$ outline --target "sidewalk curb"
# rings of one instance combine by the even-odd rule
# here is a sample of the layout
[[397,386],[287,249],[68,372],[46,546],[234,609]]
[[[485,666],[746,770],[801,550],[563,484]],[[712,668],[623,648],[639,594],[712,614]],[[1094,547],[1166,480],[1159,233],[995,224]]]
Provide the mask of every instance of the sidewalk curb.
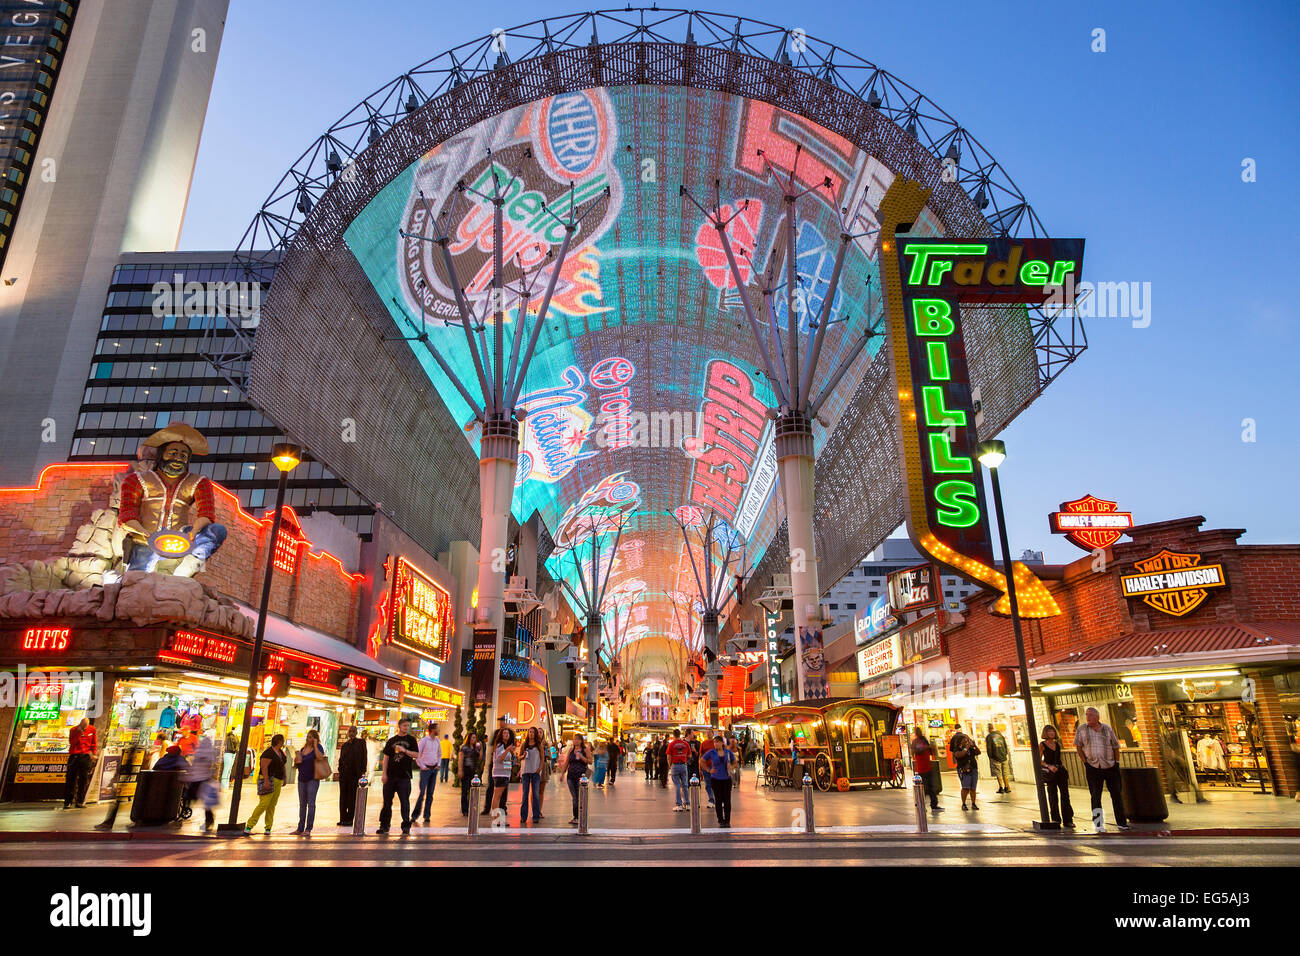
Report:
[[[177,832],[167,828],[142,828],[107,831],[0,831],[0,843],[44,843],[102,841],[122,842],[136,839],[199,842],[213,841],[239,843],[240,837],[223,837],[219,835]],[[1124,838],[1211,837],[1247,837],[1300,838],[1300,828],[1262,827],[1258,828],[1217,828],[1114,831],[1103,834],[1081,832],[1066,834],[1074,838],[1109,837]],[[1023,829],[1009,829],[1004,833],[935,833],[928,837],[913,833],[887,832],[876,833],[824,832],[809,836],[830,841],[838,839],[889,839],[910,838],[967,839],[971,837],[1044,836],[1036,831]],[[320,834],[317,839],[327,843],[352,842],[358,839],[351,834]],[[457,842],[468,837],[439,832],[423,838],[445,842]],[[674,839],[680,836],[685,843],[695,838],[687,830],[661,834]],[[289,832],[275,835],[269,839],[294,837],[293,842],[301,846],[301,839]],[[609,838],[618,836],[618,830],[606,830],[594,835]],[[518,830],[513,833],[496,834],[496,838],[524,835],[529,830]],[[734,835],[755,837],[780,834],[762,832],[746,834],[742,831]],[[556,834],[573,831],[549,831],[540,838],[552,838]],[[708,830],[707,836],[719,836],[723,831]],[[269,838],[260,834],[255,843],[262,843]],[[482,844],[484,836],[470,841]],[[400,846],[401,840],[394,840],[393,845]],[[379,840],[362,838],[367,843]]]

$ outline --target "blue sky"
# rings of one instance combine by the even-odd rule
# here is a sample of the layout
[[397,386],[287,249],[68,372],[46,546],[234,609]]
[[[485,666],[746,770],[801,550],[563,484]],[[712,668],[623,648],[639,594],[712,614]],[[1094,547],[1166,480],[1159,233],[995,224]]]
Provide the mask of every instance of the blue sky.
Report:
[[[920,90],[972,132],[1009,172],[1053,235],[1086,237],[1085,279],[1150,283],[1150,325],[1135,329],[1130,319],[1093,319],[1088,325],[1089,350],[1002,434],[1009,451],[1002,478],[1013,550],[1045,550],[1049,561],[1071,560],[1082,553],[1047,530],[1047,513],[1064,500],[1089,493],[1116,500],[1141,523],[1200,513],[1211,527],[1247,528],[1246,542],[1300,542],[1300,510],[1294,502],[1300,443],[1284,412],[1297,398],[1298,311],[1293,296],[1273,284],[1297,275],[1292,228],[1300,203],[1294,161],[1300,150],[1295,91],[1300,80],[1300,4],[1112,3],[926,3],[920,19],[915,5],[839,0],[803,5],[752,0],[740,4],[718,1],[708,9],[801,28],[879,64]],[[411,66],[491,29],[581,9],[571,5],[504,2],[473,4],[323,0],[309,2],[232,0],[182,239],[185,249],[232,248],[277,180],[316,136],[365,96]],[[1091,52],[1095,28],[1106,30],[1106,53]],[[1242,182],[1242,161],[1255,160],[1257,181]],[[1242,441],[1245,419],[1254,420],[1254,441]]]

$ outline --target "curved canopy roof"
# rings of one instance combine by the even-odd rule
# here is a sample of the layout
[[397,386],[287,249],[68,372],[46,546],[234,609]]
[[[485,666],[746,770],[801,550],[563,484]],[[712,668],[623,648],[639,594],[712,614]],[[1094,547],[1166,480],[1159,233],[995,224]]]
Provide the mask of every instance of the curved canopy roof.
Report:
[[[855,234],[835,297],[816,382],[824,382],[882,311],[873,236],[876,206],[896,174],[920,180],[935,190],[915,232],[983,236],[1038,224],[991,158],[962,167],[983,152],[960,127],[926,144],[917,123],[927,105],[919,95],[900,114],[900,82],[876,69],[869,86],[850,93],[832,70],[816,75],[780,51],[766,58],[748,44],[696,41],[708,15],[666,12],[653,34],[643,27],[619,41],[595,41],[600,15],[592,15],[593,42],[561,41],[543,20],[548,45],[521,61],[482,52],[483,71],[465,68],[440,93],[408,99],[405,116],[373,109],[365,144],[325,159],[330,175],[298,177],[293,214],[279,221],[284,256],[264,308],[251,370],[251,395],[332,470],[393,514],[410,534],[434,552],[455,536],[478,540],[474,415],[429,348],[475,393],[478,382],[455,304],[453,283],[462,286],[491,340],[492,207],[474,194],[493,192],[493,176],[510,185],[504,212],[507,353],[519,328],[520,284],[533,290],[526,307],[535,312],[564,232],[552,214],[590,207],[562,268],[520,399],[526,415],[513,511],[520,522],[539,512],[556,547],[545,557],[549,571],[581,594],[572,545],[583,540],[576,518],[596,508],[628,518],[611,568],[606,606],[621,608],[615,640],[631,683],[678,682],[695,580],[673,511],[684,504],[714,510],[745,543],[745,569],[767,576],[786,558],[769,417],[773,396],[716,234],[679,188],[738,214],[728,229],[753,303],[771,269],[775,322],[787,329],[783,192],[777,173],[809,190],[796,204],[796,321],[803,330],[825,301],[839,235]],[[818,449],[818,559],[828,585],[898,525],[902,515],[888,374],[875,338],[855,361],[813,426]],[[1045,350],[1061,335],[1025,309],[985,308],[964,317],[972,380],[981,389],[985,431],[994,435],[1076,353]],[[454,281],[433,241],[435,216],[450,221]],[[980,213],[999,189],[992,222]],[[684,25],[685,43],[662,35]],[[340,436],[344,419],[353,421],[352,441]],[[399,339],[423,330],[429,343]]]

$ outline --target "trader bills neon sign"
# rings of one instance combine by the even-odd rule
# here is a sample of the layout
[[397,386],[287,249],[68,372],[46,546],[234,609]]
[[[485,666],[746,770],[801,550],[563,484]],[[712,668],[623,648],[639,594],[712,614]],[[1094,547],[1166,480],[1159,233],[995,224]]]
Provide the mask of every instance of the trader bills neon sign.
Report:
[[[899,448],[910,536],[917,548],[945,567],[1005,593],[1006,577],[996,569],[982,479],[975,462],[979,440],[959,302],[1012,304],[1042,302],[1070,278],[1079,279],[1084,240],[1022,239],[1003,238],[969,241],[906,236],[930,198],[930,190],[900,176],[890,186],[880,206],[881,258],[898,406]],[[1051,594],[1024,564],[1013,565],[1020,614],[1029,618],[1060,614]],[[1008,614],[1009,598],[1004,594],[993,609]]]

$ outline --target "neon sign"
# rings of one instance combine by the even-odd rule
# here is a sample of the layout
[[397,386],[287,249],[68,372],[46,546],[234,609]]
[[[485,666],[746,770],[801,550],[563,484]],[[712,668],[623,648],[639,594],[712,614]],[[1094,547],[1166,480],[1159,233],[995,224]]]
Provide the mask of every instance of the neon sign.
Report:
[[215,637],[184,631],[177,631],[173,637],[169,647],[173,654],[182,654],[209,659],[225,663],[234,663],[239,647],[235,642]]
[[1089,495],[1078,499],[1061,503],[1059,512],[1049,514],[1049,526],[1053,533],[1064,534],[1067,540],[1086,551],[1103,550],[1110,547],[1120,539],[1124,530],[1133,527],[1132,513],[1119,512],[1117,503]]
[[[917,548],[951,570],[1005,593],[993,610],[1009,613],[1006,578],[995,566],[982,478],[976,464],[979,436],[962,329],[960,302],[1040,303],[1059,291],[1063,282],[1078,280],[1083,254],[1083,239],[991,239],[977,242],[895,235],[912,229],[930,196],[930,190],[902,177],[893,180],[880,206],[882,264],[898,411],[899,443],[909,534]],[[1061,613],[1049,591],[1023,563],[1013,564],[1019,611],[1024,617],[1045,617]]]
[[388,643],[405,647],[430,656],[439,663],[447,661],[454,624],[451,596],[447,591],[399,557],[396,562],[395,576],[391,597],[391,609],[389,615]]
[[66,651],[70,642],[71,628],[29,628],[24,633],[21,644],[22,651]]
[[1163,549],[1155,555],[1135,562],[1136,573],[1120,575],[1122,592],[1126,598],[1140,598],[1149,606],[1168,615],[1182,617],[1197,608],[1208,596],[1208,589],[1228,586],[1222,564],[1201,565],[1202,556],[1194,553],[1182,553]]

